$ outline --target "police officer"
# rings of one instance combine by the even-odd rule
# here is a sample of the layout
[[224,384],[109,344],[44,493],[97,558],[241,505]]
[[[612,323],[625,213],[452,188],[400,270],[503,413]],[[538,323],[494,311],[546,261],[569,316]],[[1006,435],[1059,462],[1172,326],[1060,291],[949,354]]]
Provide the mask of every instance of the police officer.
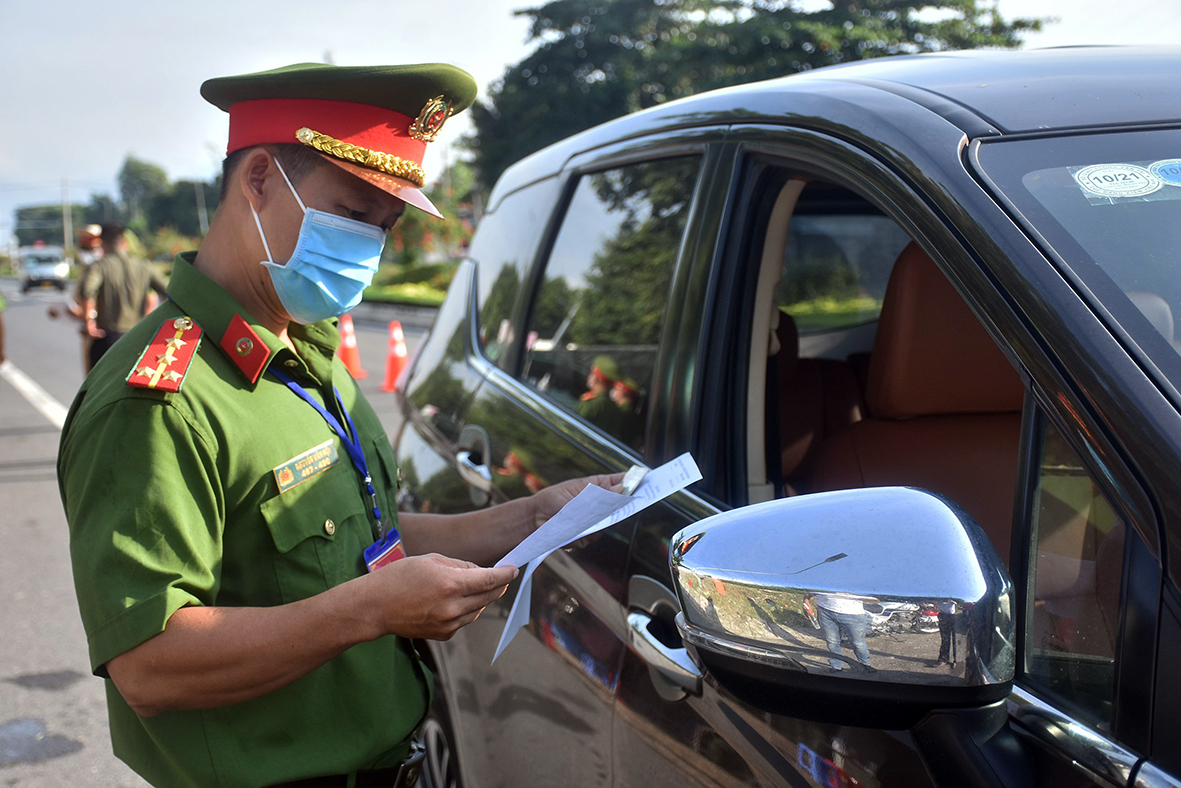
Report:
[[118,222],[110,222],[103,225],[101,231],[102,258],[82,270],[75,293],[87,335],[90,340],[88,351],[88,369],[93,367],[117,340],[158,304],[157,296],[165,295],[166,283],[157,271],[143,260],[130,257],[125,225]]
[[615,487],[618,476],[568,482],[492,509],[458,516],[395,514],[398,469],[380,422],[339,360],[336,316],[355,305],[376,269],[384,239],[407,205],[439,215],[421,191],[425,147],[452,113],[470,106],[476,91],[471,75],[447,65],[350,68],[309,64],[205,82],[201,94],[231,116],[223,196],[200,251],[176,258],[166,303],[128,333],[86,380],[67,417],[59,458],[60,489],[70,529],[74,575],[93,671],[105,678],[114,751],[152,784],[174,786],[388,786],[409,780],[404,767],[413,732],[428,710],[430,678],[409,639],[448,639],[502,594],[517,570],[487,568],[591,482]]

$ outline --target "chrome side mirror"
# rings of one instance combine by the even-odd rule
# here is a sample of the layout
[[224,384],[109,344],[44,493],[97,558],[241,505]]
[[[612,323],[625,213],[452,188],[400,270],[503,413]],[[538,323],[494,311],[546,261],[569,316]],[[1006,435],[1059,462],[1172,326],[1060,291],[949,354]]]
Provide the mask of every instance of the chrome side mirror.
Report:
[[991,543],[967,513],[935,494],[911,488],[872,488],[813,494],[749,506],[717,515],[683,529],[671,540],[670,565],[682,610],[676,622],[685,642],[723,686],[761,706],[840,723],[906,728],[934,708],[981,706],[1006,697],[1014,675],[1014,631],[1011,581]]

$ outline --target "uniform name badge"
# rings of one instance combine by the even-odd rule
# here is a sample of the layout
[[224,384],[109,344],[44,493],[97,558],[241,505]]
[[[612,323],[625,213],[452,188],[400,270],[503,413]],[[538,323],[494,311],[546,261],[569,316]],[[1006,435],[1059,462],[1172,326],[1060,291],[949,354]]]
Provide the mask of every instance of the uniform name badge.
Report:
[[340,459],[334,440],[330,439],[273,468],[273,472],[280,494],[284,493],[297,485],[335,465]]
[[382,567],[399,559],[406,557],[400,535],[395,527],[390,526],[383,536],[364,550],[364,560],[369,572],[373,572]]

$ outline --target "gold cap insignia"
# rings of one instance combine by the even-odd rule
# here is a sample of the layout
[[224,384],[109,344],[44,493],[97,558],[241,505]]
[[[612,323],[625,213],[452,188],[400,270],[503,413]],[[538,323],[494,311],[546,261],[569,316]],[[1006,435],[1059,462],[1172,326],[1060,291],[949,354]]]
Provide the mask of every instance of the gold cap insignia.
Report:
[[444,100],[444,96],[440,95],[429,100],[409,128],[409,133],[411,137],[427,142],[433,142],[446,121],[452,113],[451,103]]

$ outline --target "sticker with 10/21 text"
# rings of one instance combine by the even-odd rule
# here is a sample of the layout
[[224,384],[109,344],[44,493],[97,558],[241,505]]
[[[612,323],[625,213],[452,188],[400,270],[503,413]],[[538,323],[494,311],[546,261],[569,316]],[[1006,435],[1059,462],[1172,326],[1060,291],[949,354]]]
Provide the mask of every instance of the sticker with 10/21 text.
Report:
[[1100,197],[1140,197],[1151,194],[1162,188],[1163,182],[1147,168],[1139,165],[1122,163],[1089,165],[1073,173],[1074,179],[1085,192]]

